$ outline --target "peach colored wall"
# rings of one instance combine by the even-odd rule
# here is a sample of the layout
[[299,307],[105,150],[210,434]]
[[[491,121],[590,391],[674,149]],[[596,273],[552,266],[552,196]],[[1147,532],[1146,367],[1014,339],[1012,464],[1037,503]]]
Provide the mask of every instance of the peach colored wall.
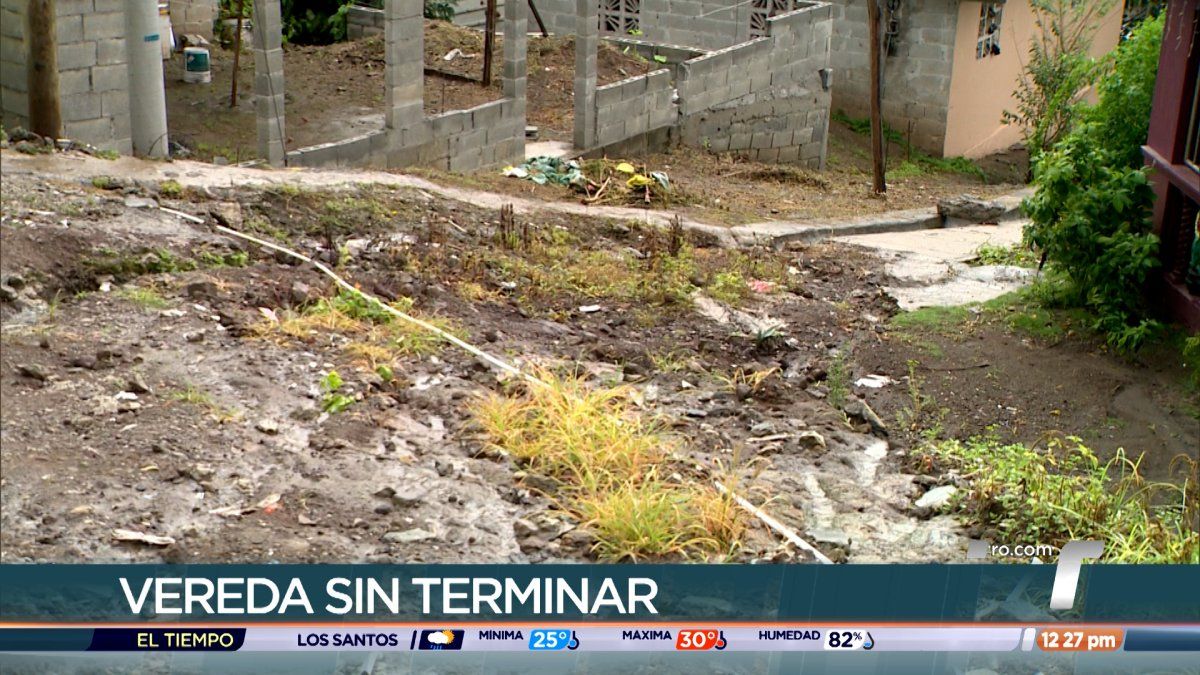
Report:
[[[945,156],[978,157],[1006,149],[1022,139],[1019,127],[1001,123],[1002,111],[1014,109],[1015,103],[1012,93],[1016,88],[1036,28],[1029,0],[1009,0],[1005,4],[1000,28],[1001,54],[980,59],[975,58],[982,1],[964,1],[960,3],[954,52],[954,66],[951,84],[946,138],[943,152]],[[1101,22],[1093,37],[1092,54],[1098,57],[1112,50],[1119,42],[1123,2],[1119,0]]]

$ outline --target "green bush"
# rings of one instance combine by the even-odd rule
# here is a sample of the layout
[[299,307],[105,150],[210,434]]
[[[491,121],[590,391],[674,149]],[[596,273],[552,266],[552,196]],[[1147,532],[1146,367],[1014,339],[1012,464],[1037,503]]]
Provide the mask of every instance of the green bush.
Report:
[[1044,259],[1068,274],[1077,301],[1097,314],[1095,328],[1105,333],[1111,346],[1123,351],[1136,350],[1161,327],[1147,316],[1142,291],[1149,274],[1158,264],[1158,240],[1151,232],[1151,212],[1154,196],[1139,150],[1146,137],[1163,23],[1162,17],[1145,21],[1118,50],[1110,68],[1098,84],[1099,104],[1084,111],[1081,125],[1037,160],[1034,169],[1035,195],[1025,201],[1024,207],[1032,222],[1026,229],[1026,239],[1043,252]]

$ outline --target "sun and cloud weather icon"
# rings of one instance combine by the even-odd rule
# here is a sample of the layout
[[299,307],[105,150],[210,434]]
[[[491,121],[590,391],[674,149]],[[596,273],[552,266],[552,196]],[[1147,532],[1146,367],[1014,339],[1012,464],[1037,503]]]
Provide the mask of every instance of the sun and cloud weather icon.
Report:
[[421,650],[460,650],[462,647],[463,637],[466,632],[462,630],[444,629],[442,630],[422,630],[417,648]]

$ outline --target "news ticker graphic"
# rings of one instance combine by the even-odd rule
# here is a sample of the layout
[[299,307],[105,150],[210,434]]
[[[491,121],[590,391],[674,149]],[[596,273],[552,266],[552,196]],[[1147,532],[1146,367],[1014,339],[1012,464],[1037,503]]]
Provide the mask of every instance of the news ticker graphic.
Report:
[[1042,652],[1200,652],[1200,624],[1139,626],[1085,625],[1021,626],[952,625],[926,626],[860,625],[796,626],[698,625],[687,626],[571,625],[498,625],[492,626],[394,626],[350,627],[333,625],[226,627],[115,627],[75,628],[0,627],[0,652],[283,652],[330,651],[409,652],[413,651],[606,653],[611,652],[960,652],[983,653]]
[[980,564],[930,565],[402,565],[62,565],[0,564],[0,624],[127,624],[140,622],[243,626],[304,622],[312,624],[462,622],[675,622],[794,622],[822,625],[837,623],[903,622],[923,624],[1025,622],[1030,624],[1089,623],[1121,625],[1130,621],[1188,625],[1200,623],[1200,604],[1193,589],[1200,588],[1200,565],[1084,565],[1075,584],[1074,605],[1068,610],[1051,609],[1049,600],[1060,580],[1054,565]]

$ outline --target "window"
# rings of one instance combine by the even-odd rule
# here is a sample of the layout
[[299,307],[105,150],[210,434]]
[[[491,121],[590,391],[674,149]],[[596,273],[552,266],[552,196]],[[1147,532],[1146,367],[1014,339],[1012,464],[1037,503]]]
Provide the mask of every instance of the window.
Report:
[[796,0],[751,0],[750,15],[750,38],[765,37],[768,31],[768,18],[787,13],[796,9]]
[[599,32],[621,35],[640,35],[640,0],[600,0],[599,19]]
[[979,25],[976,57],[980,59],[1000,54],[1000,31],[1004,2],[984,2],[982,5]]

